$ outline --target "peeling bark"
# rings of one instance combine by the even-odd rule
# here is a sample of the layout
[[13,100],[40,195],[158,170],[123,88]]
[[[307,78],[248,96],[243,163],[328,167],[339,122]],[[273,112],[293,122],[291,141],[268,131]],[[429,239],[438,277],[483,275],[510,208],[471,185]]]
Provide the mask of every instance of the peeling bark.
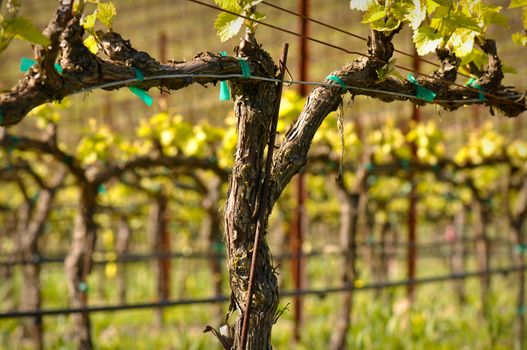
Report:
[[[473,213],[474,217],[474,233],[476,240],[476,258],[479,271],[489,271],[491,267],[490,252],[491,252],[490,241],[488,234],[488,228],[490,220],[490,209],[483,201],[476,200],[474,203],[474,209]],[[480,277],[481,285],[481,294],[482,312],[485,317],[489,316],[489,302],[491,283],[491,279],[490,274],[486,274]]]
[[[164,243],[166,242],[168,218],[168,199],[161,191],[154,196],[152,205],[150,209],[149,222],[150,237],[154,254],[163,255],[169,253]],[[169,258],[160,256],[155,263],[155,270],[157,273],[157,291],[158,301],[167,301],[170,297],[170,262]],[[164,312],[162,307],[157,310],[157,321],[159,326],[164,323]]]
[[[92,256],[96,241],[97,226],[94,220],[94,216],[96,211],[96,202],[98,187],[88,184],[81,184],[81,195],[74,227],[71,247],[65,261],[65,266],[70,302],[70,307],[77,308],[88,307],[88,300],[89,286],[87,282],[87,278],[92,268]],[[91,325],[89,313],[88,312],[71,314],[74,326],[74,336],[78,350],[90,350],[94,349],[91,334]]]
[[[247,82],[233,84],[233,91],[236,96],[235,107],[237,122],[238,141],[224,216],[231,290],[231,308],[237,311],[236,322],[231,328],[234,344],[233,350],[241,347],[240,342],[252,254],[251,252],[256,230],[256,216],[263,175],[264,149],[268,140],[272,116],[278,98],[275,83],[256,83],[248,80]],[[253,288],[254,292],[251,302],[251,312],[246,350],[267,350],[271,348],[271,330],[275,319],[278,302],[278,286],[270,251],[264,235],[260,244],[256,269],[256,274]],[[240,47],[240,55],[249,57],[252,62],[258,62],[259,69],[274,75],[275,67],[271,58],[254,43],[245,40]],[[271,203],[265,210],[264,228],[267,228],[267,220],[272,208]]]
[[[222,295],[222,270],[221,263],[223,251],[221,220],[219,206],[221,195],[221,187],[222,183],[219,179],[215,178],[206,187],[206,194],[202,201],[202,204],[205,211],[205,217],[202,226],[202,235],[208,244],[208,249],[210,256],[209,264],[211,272],[214,295],[218,296]],[[217,321],[221,321],[223,317],[221,304],[215,310]]]
[[[128,221],[123,215],[119,219],[116,242],[116,250],[117,256],[121,256],[128,253],[129,245],[131,237],[131,229]],[[117,276],[119,303],[124,304],[126,303],[127,286],[126,285],[126,263],[119,262],[117,266]]]

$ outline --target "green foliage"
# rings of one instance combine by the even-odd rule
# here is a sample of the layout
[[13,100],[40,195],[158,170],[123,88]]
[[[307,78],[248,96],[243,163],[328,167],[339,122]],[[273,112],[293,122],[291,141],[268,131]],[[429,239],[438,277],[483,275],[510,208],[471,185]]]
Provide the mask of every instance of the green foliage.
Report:
[[512,0],[509,6],[509,8],[513,9],[516,8],[523,8],[522,11],[522,23],[523,29],[521,32],[517,32],[512,35],[512,38],[515,43],[519,45],[526,46],[527,44],[527,1],[523,0]]
[[97,7],[96,14],[98,20],[105,26],[110,30],[112,30],[112,26],[114,18],[116,15],[116,9],[112,2],[104,3],[100,2]]
[[417,52],[420,56],[433,52],[440,46],[443,41],[442,36],[431,27],[424,27],[418,28],[413,32],[413,40],[416,46]]
[[367,11],[371,6],[375,5],[377,1],[375,0],[351,0],[350,3],[350,7],[352,10]]
[[89,119],[89,128],[86,133],[77,146],[76,154],[80,161],[84,165],[92,165],[98,162],[104,163],[107,161],[116,157],[115,153],[116,149],[114,148],[120,143],[120,137],[112,133],[108,127],[103,125],[98,125],[94,119]]
[[88,2],[97,5],[92,13],[83,17],[81,23],[85,29],[89,31],[90,33],[94,31],[94,28],[97,20],[103,25],[111,31],[112,29],[113,21],[117,13],[116,9],[114,5],[111,1],[96,0],[92,0]]
[[[238,34],[244,24],[250,33],[254,33],[257,27],[257,23],[238,16],[231,13],[221,12],[215,20],[214,27],[217,31],[219,37],[222,42],[227,41]],[[266,17],[260,13],[255,11],[255,6],[263,0],[215,0],[216,4],[223,9],[255,20],[262,20]]]
[[[479,69],[486,60],[485,55],[474,44],[478,38],[483,39],[488,27],[493,24],[508,27],[508,18],[501,13],[502,7],[477,1],[467,0],[456,1],[446,0],[406,0],[394,1],[366,0],[352,0],[349,7],[364,12],[362,22],[369,24],[372,29],[379,31],[392,31],[398,28],[403,24],[407,24],[413,31],[413,40],[419,55],[425,55],[433,52],[441,48],[446,48],[460,58],[464,67],[473,62]],[[527,43],[524,33],[516,33],[513,37],[516,42]],[[523,1],[513,1],[512,7],[522,6]],[[381,71],[380,78],[384,76]]]
[[388,77],[393,76],[397,78],[403,82],[404,78],[399,72],[395,70],[396,62],[396,58],[392,58],[386,65],[377,70],[377,75],[379,79],[379,83],[387,79]]
[[222,42],[226,41],[231,38],[238,34],[244,22],[244,19],[228,13],[220,13],[215,21],[214,25]]
[[29,42],[44,46],[46,46],[50,44],[49,38],[43,35],[41,31],[32,24],[31,20],[24,17],[17,17],[11,21],[8,25],[8,30],[18,38],[20,38]]
[[[94,54],[97,54],[98,50],[98,38],[96,28],[97,21],[111,32],[113,28],[113,22],[117,13],[115,6],[111,1],[97,0],[88,0],[89,4],[96,5],[92,13],[81,18],[81,23],[88,34],[88,36],[83,42],[86,47]],[[80,8],[77,11],[81,12],[85,6],[85,2],[82,1],[76,5]]]
[[0,13],[0,53],[3,52],[14,38],[20,39],[28,42],[34,44],[46,46],[50,44],[49,38],[46,37],[38,28],[34,26],[30,19],[19,16],[20,5],[20,1],[8,1],[6,7],[7,9],[6,13]]

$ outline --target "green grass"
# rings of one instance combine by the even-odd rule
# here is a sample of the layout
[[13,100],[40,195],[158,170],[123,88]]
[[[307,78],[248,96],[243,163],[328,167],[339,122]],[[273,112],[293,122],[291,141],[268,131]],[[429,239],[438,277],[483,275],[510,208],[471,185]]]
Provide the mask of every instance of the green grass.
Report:
[[[491,317],[486,320],[481,316],[478,279],[466,280],[467,303],[461,306],[457,301],[452,281],[418,286],[416,302],[411,309],[407,307],[404,288],[391,289],[377,294],[373,291],[358,291],[355,295],[354,311],[352,318],[353,327],[349,330],[348,345],[349,349],[509,349],[513,348],[515,307],[515,275],[493,277],[493,294],[491,298]],[[157,324],[157,310],[140,310],[105,313],[96,313],[92,315],[94,341],[97,349],[219,349],[217,342],[211,334],[202,332],[206,325],[219,327],[219,321],[215,321],[217,307],[222,307],[225,313],[225,305],[197,305],[165,308],[164,325]],[[323,297],[311,296],[304,298],[304,320],[301,343],[295,344],[292,339],[293,321],[292,310],[286,311],[279,320],[273,331],[273,345],[275,349],[327,349],[341,301],[341,294],[329,294]],[[176,260],[174,264],[172,286],[173,298],[207,297],[213,293],[206,262]],[[129,302],[155,301],[155,275],[149,264],[129,264],[127,277]],[[45,308],[67,306],[65,279],[60,264],[45,270],[42,275]],[[45,339],[46,349],[73,349],[71,321],[67,316],[45,317]],[[331,271],[339,272],[339,263],[337,258],[321,257],[308,261],[309,287],[320,288],[338,285],[338,273],[327,273]],[[93,305],[117,304],[117,280],[105,277],[103,267],[98,267],[90,277],[90,300]],[[31,349],[30,343],[21,343],[21,320],[0,320],[0,349]],[[16,268],[12,279],[1,285],[0,289],[11,288],[11,293],[0,302],[2,311],[17,304],[21,281],[19,272]],[[422,275],[433,275],[449,273],[440,259],[421,259],[420,268]],[[366,283],[372,282],[366,271],[362,276]],[[281,302],[281,308],[290,302],[291,298],[284,298]],[[282,277],[288,282],[288,274],[285,270]],[[284,288],[290,288],[286,282]]]

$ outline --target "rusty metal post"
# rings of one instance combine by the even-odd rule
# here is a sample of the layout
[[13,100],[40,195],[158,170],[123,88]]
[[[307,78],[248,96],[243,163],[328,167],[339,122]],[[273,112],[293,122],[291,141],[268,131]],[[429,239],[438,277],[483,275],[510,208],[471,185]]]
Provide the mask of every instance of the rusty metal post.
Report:
[[[292,256],[291,263],[291,267],[294,289],[301,289],[303,286],[303,267],[305,261],[302,257],[302,248],[306,222],[305,211],[305,200],[307,196],[305,182],[306,173],[301,173],[296,176],[295,186],[297,207],[294,210],[291,228],[290,244],[290,248]],[[304,18],[309,16],[309,0],[298,0],[299,14],[305,17],[300,17],[300,30],[301,36],[299,39],[299,79],[303,81],[307,81],[309,59],[308,42],[306,38],[308,34],[308,21]],[[300,341],[300,332],[302,321],[302,296],[295,296],[293,299],[293,308],[294,324],[293,337],[295,341]],[[307,96],[307,85],[298,85],[298,92],[303,97]]]
[[[416,277],[416,268],[417,252],[416,248],[417,239],[416,235],[417,221],[417,204],[416,183],[412,169],[409,176],[409,180],[411,184],[411,190],[409,194],[409,205],[407,222],[408,228],[408,246],[407,269],[407,276],[409,280],[414,280]],[[415,285],[410,283],[407,287],[407,296],[410,302],[414,301],[415,293]],[[412,122],[417,123],[421,120],[419,107],[415,106],[413,110],[412,118]],[[420,61],[415,51],[413,62],[413,70],[418,73],[420,66]],[[413,161],[417,161],[417,146],[415,142],[411,143],[412,159]]]
[[[164,64],[167,60],[167,53],[168,39],[167,35],[165,31],[161,31],[159,35],[159,61]],[[165,113],[168,109],[168,94],[166,93],[161,89],[160,95],[158,100],[158,104],[161,111],[165,111]]]

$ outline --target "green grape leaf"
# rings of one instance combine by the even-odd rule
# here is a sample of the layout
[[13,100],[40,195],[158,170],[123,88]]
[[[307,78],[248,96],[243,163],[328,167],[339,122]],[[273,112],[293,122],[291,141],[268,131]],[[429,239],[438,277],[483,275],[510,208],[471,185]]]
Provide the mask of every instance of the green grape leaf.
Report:
[[377,4],[377,1],[375,0],[351,0],[350,3],[350,7],[352,10],[367,11],[372,5]]
[[217,5],[223,9],[238,13],[242,11],[242,9],[240,5],[238,0],[214,0],[214,1]]
[[96,14],[97,14],[97,18],[100,22],[111,30],[113,21],[116,15],[116,9],[113,3],[109,2],[107,3],[100,3],[98,4]]
[[432,14],[438,7],[442,6],[441,4],[436,1],[432,0],[427,0],[426,2],[426,6],[427,12],[428,14]]
[[384,18],[371,23],[370,25],[373,30],[380,31],[390,31],[394,30],[400,26],[401,22],[401,21],[393,17],[388,17],[386,21]]
[[509,8],[516,8],[520,7],[527,6],[527,0],[512,0],[509,6]]
[[389,13],[399,20],[401,21],[405,20],[405,17],[413,11],[412,3],[408,0],[403,0],[405,1],[399,1],[393,2],[389,8]]
[[371,23],[380,20],[384,19],[386,17],[386,13],[384,8],[385,7],[377,4],[375,5],[370,7],[367,12],[363,15],[362,23]]
[[427,2],[429,5],[429,7],[431,3],[435,3],[440,6],[444,7],[448,7],[447,8],[451,5],[452,1],[453,0],[428,0]]
[[39,29],[35,27],[29,19],[22,17],[18,17],[13,19],[10,23],[9,27],[9,31],[16,36],[25,40],[29,42],[44,46],[50,45],[50,41]]
[[469,62],[473,62],[479,69],[483,69],[484,65],[488,62],[488,58],[486,54],[482,51],[478,49],[474,48],[469,54],[462,58],[462,60],[461,65],[465,65],[471,63]]
[[82,26],[86,29],[89,30],[94,28],[96,19],[97,19],[96,14],[97,13],[93,13],[84,17],[81,22]]
[[480,23],[485,27],[492,24],[496,24],[505,27],[509,26],[508,22],[508,18],[504,15],[500,13],[503,7],[500,6],[490,5],[479,3],[473,7],[479,19]]
[[413,4],[414,6],[413,10],[407,13],[405,17],[405,18],[409,23],[410,27],[414,30],[418,28],[425,19],[427,15],[426,8],[426,3],[422,4],[420,0],[413,0]]
[[416,46],[417,53],[422,56],[434,51],[440,46],[442,42],[442,38],[440,34],[435,32],[433,28],[427,27],[421,27],[414,31],[413,40]]
[[522,46],[526,46],[527,44],[527,35],[523,33],[519,32],[517,32],[513,34],[512,37],[513,42],[517,44]]
[[221,41],[224,42],[237,35],[241,28],[245,19],[228,13],[220,13],[215,21],[214,26],[216,29]]
[[456,56],[461,58],[467,56],[472,52],[474,45],[474,40],[478,33],[473,31],[461,28],[455,31],[452,35],[446,45],[456,54]]
[[93,35],[89,35],[83,42],[83,43],[89,50],[91,52],[94,54],[97,54],[98,52],[98,47],[97,42],[94,36]]
[[461,12],[457,11],[452,12],[447,8],[440,7],[435,13],[430,23],[430,27],[436,30],[442,37],[448,38],[456,29],[461,28],[465,28],[482,33],[482,29],[474,18],[468,16]]

